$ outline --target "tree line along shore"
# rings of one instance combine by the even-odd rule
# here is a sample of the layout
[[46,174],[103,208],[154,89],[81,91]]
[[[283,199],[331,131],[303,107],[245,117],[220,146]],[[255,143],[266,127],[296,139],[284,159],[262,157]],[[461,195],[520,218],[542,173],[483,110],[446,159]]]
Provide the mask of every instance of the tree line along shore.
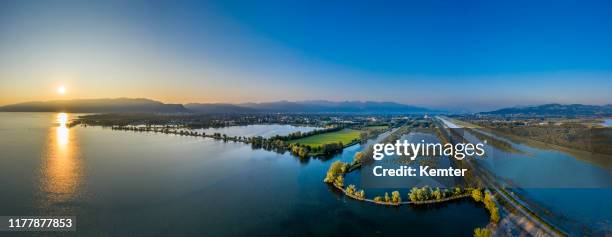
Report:
[[[141,132],[146,132],[186,136],[211,138],[217,140],[246,143],[251,145],[255,149],[264,149],[283,153],[287,151],[294,155],[302,158],[311,157],[328,157],[341,152],[344,148],[370,139],[389,129],[395,125],[383,124],[378,124],[367,126],[359,126],[335,125],[307,132],[296,132],[286,135],[276,135],[268,138],[260,136],[251,137],[243,136],[230,136],[220,133],[210,133],[200,132],[188,127],[180,125],[164,125],[160,126],[152,125],[116,125],[110,126],[111,130]],[[81,125],[88,126],[86,123]]]

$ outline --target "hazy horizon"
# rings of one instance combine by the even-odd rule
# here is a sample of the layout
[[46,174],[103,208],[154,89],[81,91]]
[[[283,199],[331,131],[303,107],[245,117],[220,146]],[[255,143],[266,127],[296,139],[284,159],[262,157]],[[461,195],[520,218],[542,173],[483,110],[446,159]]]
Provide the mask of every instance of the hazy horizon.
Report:
[[[252,103],[256,103],[260,104],[264,103],[287,102],[314,102],[318,101],[339,102],[389,102],[406,105],[419,107],[427,109],[438,110],[452,112],[484,112],[507,108],[518,107],[535,106],[547,104],[563,104],[568,105],[577,103],[557,103],[555,102],[536,104],[516,105],[492,108],[487,110],[480,110],[469,108],[452,108],[434,107],[426,106],[415,104],[410,104],[393,101],[371,100],[328,100],[324,99],[310,100],[280,100],[268,101],[246,102],[196,102],[176,103],[153,99],[149,98],[139,97],[128,97],[122,96],[124,97],[100,98],[84,98],[64,99],[48,100],[26,101],[16,103],[8,104],[0,104],[0,107],[10,105],[26,103],[39,102],[71,101],[77,100],[120,99],[144,99],[156,101],[166,104],[179,104],[183,105],[192,104],[227,104],[238,105]],[[608,104],[604,103],[605,104],[584,104],[587,105],[597,105],[599,106],[610,105],[608,102]]]
[[[372,4],[361,2],[310,2],[290,3],[279,1],[252,2],[214,1],[183,1],[168,3],[137,1],[1,1],[0,9],[0,105],[32,101],[86,98],[147,98],[168,103],[238,103],[275,101],[330,100],[388,101],[436,109],[482,111],[508,107],[551,103],[572,104],[612,104],[612,47],[612,32],[607,23],[612,21],[612,15],[608,14],[611,3],[603,1],[579,2],[510,2],[506,3],[437,1],[409,3],[403,2]],[[67,89],[65,93],[56,92],[61,85]]]

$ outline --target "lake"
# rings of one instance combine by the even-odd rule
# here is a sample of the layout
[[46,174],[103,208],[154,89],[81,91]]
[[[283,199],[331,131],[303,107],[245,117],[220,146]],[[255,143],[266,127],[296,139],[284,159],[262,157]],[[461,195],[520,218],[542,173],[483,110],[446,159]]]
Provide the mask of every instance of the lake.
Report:
[[212,134],[216,133],[225,134],[229,136],[241,136],[252,137],[259,136],[267,138],[271,137],[275,135],[279,135],[284,136],[296,132],[309,132],[321,128],[306,126],[298,126],[275,124],[268,124],[264,125],[256,124],[258,125],[237,126],[233,126],[218,128],[194,129],[192,130],[199,132],[203,132],[207,134]]
[[[419,236],[472,236],[473,228],[486,226],[489,215],[482,205],[466,200],[429,207],[387,207],[356,201],[342,195],[322,182],[329,165],[336,160],[350,161],[355,153],[363,149],[364,145],[353,145],[329,160],[311,159],[301,160],[291,155],[252,149],[250,145],[219,141],[206,138],[110,130],[99,127],[66,127],[65,122],[77,116],[72,114],[62,115],[51,113],[0,113],[0,215],[73,215],[77,217],[77,232],[65,233],[71,236],[241,236],[249,235],[260,236],[402,236],[408,234]],[[19,233],[26,236],[36,233]]]

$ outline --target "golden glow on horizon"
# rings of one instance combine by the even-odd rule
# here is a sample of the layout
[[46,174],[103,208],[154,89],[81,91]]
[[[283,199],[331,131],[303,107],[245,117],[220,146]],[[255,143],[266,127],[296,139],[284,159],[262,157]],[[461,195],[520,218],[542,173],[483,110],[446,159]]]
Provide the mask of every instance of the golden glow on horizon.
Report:
[[64,95],[67,91],[65,86],[61,86],[57,88],[57,93],[61,95]]

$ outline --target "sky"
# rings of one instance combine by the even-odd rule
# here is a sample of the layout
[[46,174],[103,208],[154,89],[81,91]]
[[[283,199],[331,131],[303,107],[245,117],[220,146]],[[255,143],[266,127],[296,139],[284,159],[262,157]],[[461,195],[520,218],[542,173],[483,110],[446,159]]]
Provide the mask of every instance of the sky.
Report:
[[[559,103],[612,104],[612,1],[281,1],[56,1],[2,0],[0,4],[0,105],[29,101],[86,98],[143,97],[171,103],[204,102],[260,102],[284,100],[357,100],[390,101],[439,109],[481,111],[510,106]],[[56,93],[59,86],[66,86],[67,94]]]

